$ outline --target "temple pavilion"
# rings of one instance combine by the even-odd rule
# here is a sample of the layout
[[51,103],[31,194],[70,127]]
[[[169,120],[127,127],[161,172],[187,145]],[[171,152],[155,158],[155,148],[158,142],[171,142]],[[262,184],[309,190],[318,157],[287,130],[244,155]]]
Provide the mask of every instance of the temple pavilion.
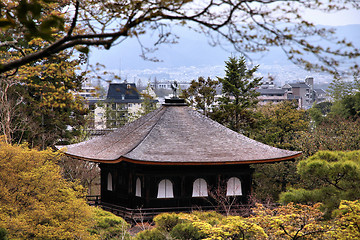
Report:
[[87,141],[66,146],[64,150],[67,155],[77,159],[99,163],[101,171],[101,206],[125,217],[130,217],[141,209],[142,213],[157,213],[165,211],[185,211],[193,209],[210,209],[216,207],[217,195],[222,194],[222,199],[229,198],[236,199],[239,204],[246,204],[251,191],[252,171],[249,164],[268,163],[291,160],[301,155],[301,152],[289,151],[269,146],[248,138],[221,125],[187,106],[182,99],[168,99],[162,107],[106,135],[96,137]]

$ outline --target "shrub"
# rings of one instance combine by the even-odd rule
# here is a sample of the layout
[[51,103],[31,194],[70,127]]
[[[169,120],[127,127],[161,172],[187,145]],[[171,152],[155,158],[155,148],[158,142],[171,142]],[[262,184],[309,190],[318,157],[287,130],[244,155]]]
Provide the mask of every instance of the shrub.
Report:
[[130,226],[129,224],[125,222],[125,220],[109,212],[105,211],[100,208],[94,208],[94,219],[96,223],[95,224],[89,231],[94,235],[98,235],[101,239],[130,239],[130,236],[127,230]]
[[6,229],[0,227],[0,240],[8,240],[7,236],[7,232]]
[[136,239],[139,240],[165,240],[167,239],[166,234],[165,234],[159,230],[155,228],[149,230],[145,230],[137,234]]
[[206,236],[200,232],[199,229],[194,226],[193,225],[191,222],[187,222],[185,223],[180,223],[175,226],[171,231],[170,234],[173,238],[181,240],[197,240],[201,239]]
[[163,230],[167,232],[170,232],[178,223],[182,222],[182,221],[176,213],[164,213],[155,217],[154,220],[156,226],[159,230]]

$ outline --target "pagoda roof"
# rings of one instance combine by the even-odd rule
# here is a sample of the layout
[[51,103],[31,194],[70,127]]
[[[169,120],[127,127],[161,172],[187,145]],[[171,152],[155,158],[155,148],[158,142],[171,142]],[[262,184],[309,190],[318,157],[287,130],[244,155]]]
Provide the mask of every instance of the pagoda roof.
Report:
[[292,159],[301,155],[301,152],[290,151],[273,147],[263,144],[231,130],[182,104],[177,104],[173,105],[165,105],[158,109],[108,134],[96,137],[80,143],[64,146],[56,146],[67,155],[76,158],[95,162],[110,163],[116,163],[124,161],[142,164],[165,165],[211,165],[234,164],[249,164],[256,163],[275,162]]

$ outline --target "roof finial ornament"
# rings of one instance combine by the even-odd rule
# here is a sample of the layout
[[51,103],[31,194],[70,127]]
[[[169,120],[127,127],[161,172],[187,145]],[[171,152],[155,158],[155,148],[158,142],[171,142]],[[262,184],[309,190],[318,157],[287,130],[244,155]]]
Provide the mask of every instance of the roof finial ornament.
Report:
[[173,98],[178,98],[177,92],[178,90],[178,85],[177,81],[173,81],[175,82],[171,83],[171,88],[173,91]]

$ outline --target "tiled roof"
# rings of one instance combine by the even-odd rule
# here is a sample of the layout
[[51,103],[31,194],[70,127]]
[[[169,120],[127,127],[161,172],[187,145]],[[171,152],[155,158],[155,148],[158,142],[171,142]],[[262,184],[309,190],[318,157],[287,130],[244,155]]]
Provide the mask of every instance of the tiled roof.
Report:
[[109,86],[107,95],[107,99],[127,99],[140,99],[140,95],[136,88],[136,85],[133,83],[111,83]]
[[192,165],[207,164],[244,164],[281,161],[295,158],[302,153],[292,151],[284,150],[272,147],[253,140],[229,129],[197,112],[186,106],[164,106],[159,109],[106,135],[100,136],[84,142],[67,146],[63,151],[68,155],[77,158],[97,162],[103,162],[114,163],[122,161],[134,162],[144,164]]

